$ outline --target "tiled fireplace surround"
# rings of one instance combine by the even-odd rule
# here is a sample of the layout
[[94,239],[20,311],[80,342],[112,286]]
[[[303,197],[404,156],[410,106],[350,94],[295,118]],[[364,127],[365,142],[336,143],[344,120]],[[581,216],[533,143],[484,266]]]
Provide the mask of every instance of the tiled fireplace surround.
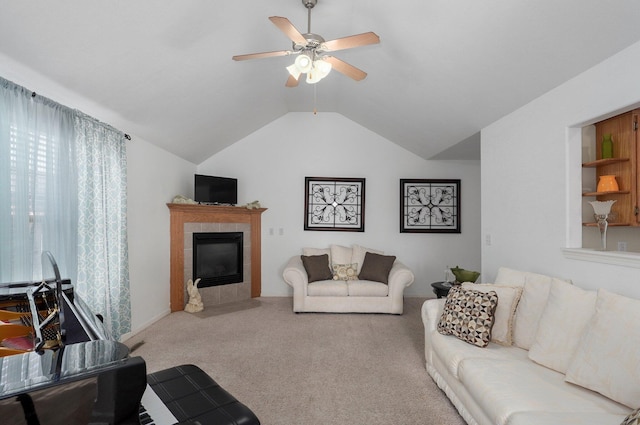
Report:
[[193,233],[206,232],[243,232],[243,282],[239,283],[199,288],[205,308],[221,304],[238,301],[260,296],[261,286],[261,215],[266,209],[254,209],[250,210],[242,207],[210,206],[186,204],[167,204],[170,210],[171,220],[171,269],[170,286],[171,312],[183,310],[188,298],[186,291],[186,282],[192,278],[193,240]]
[[[249,223],[212,223],[205,222],[201,223],[184,223],[184,283],[193,277],[193,233],[243,232],[243,282],[237,283],[199,288],[203,303],[205,307],[237,301],[251,299],[251,260],[250,249],[251,245],[250,234],[251,227]],[[187,302],[188,297],[185,286],[184,295]]]

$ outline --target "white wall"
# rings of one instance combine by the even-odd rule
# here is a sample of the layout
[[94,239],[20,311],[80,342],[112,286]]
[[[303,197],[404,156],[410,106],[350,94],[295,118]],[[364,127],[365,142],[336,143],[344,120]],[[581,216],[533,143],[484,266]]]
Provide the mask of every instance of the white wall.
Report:
[[193,176],[196,166],[136,137],[127,144],[128,194],[128,229],[131,303],[132,307],[132,332],[137,332],[170,312],[170,219],[169,210],[166,205],[176,195],[193,191]]
[[[480,270],[480,161],[427,161],[336,113],[289,113],[198,165],[198,173],[238,178],[239,205],[258,199],[267,210],[262,217],[262,296],[283,296],[292,294],[282,278],[282,269],[291,256],[301,254],[301,247],[327,247],[333,243],[349,246],[354,243],[377,249],[396,256],[413,270],[417,280],[405,293],[410,296],[422,296],[433,295],[429,283],[443,279],[445,265]],[[399,182],[400,178],[461,178],[462,234],[408,234],[399,232]],[[304,231],[304,180],[305,176],[316,177],[366,177],[365,212],[365,232],[315,231]],[[284,234],[278,235],[281,228]]]
[[[640,103],[638,80],[640,73],[640,42],[632,46],[528,104],[482,130],[482,269],[485,277],[494,277],[498,267],[504,266],[570,278],[578,285],[587,288],[605,287],[612,291],[640,298],[640,272],[637,268],[566,259],[561,248],[581,246],[581,181],[580,160],[581,152],[580,127],[628,109]],[[626,228],[626,232],[636,232],[640,229]],[[485,242],[490,236],[491,246]]]

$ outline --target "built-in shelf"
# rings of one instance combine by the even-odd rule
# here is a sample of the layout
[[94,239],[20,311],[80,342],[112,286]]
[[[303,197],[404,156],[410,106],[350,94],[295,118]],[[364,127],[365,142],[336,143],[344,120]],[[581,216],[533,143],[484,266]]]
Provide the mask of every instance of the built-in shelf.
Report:
[[583,168],[593,168],[606,165],[629,161],[629,158],[608,158],[606,159],[602,159],[584,163],[582,165]]
[[605,195],[628,194],[631,192],[628,190],[624,190],[622,191],[615,191],[595,192],[586,192],[581,195],[584,197],[593,197]]
[[578,248],[565,248],[562,250],[565,258],[582,261],[603,263],[612,265],[636,268],[640,268],[640,253],[634,252],[608,251],[598,251],[590,249]]
[[[618,227],[625,226],[629,226],[632,224],[628,223],[608,223],[608,227],[613,227],[611,226]],[[593,222],[589,222],[587,223],[583,223],[583,226],[588,227],[597,227],[597,223]]]

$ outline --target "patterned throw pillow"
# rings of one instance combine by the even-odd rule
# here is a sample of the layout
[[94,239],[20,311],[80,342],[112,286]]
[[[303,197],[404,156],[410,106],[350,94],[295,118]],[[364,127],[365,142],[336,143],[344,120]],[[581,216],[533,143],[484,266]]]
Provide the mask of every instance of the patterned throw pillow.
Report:
[[630,413],[623,421],[620,425],[640,425],[640,408],[639,408]]
[[498,297],[495,291],[484,292],[462,288],[456,285],[450,290],[444,305],[444,309],[437,328],[439,333],[446,335],[452,335],[468,343],[481,347],[486,347],[491,339],[491,331],[494,321],[494,315],[498,301]]
[[358,280],[357,269],[357,262],[352,264],[332,264],[333,272],[333,280],[341,280],[345,281],[352,280]]

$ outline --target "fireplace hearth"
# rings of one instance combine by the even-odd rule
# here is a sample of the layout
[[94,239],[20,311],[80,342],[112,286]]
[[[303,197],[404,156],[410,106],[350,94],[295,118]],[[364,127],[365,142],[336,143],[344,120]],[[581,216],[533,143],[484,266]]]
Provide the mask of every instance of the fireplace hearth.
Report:
[[205,233],[193,233],[193,280],[200,279],[199,288],[230,284],[243,282],[243,232],[207,232]]

